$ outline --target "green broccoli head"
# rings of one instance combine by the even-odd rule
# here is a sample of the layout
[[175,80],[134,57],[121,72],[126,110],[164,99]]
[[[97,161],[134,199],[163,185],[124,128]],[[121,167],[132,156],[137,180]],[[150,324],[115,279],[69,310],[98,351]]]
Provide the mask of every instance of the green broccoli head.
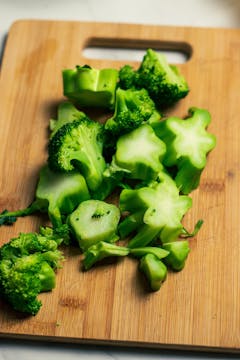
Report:
[[151,49],[148,49],[142,61],[138,70],[138,76],[137,81],[138,87],[142,87],[147,89],[151,97],[159,109],[163,109],[172,105],[182,98],[184,98],[188,94],[189,90],[188,84],[185,79],[180,73],[178,68],[169,64],[168,63],[165,55],[157,53],[157,52]]
[[137,71],[134,70],[132,66],[128,65],[125,65],[120,69],[119,74],[119,84],[120,88],[124,89],[128,89],[133,88],[137,86],[137,81],[138,75]]
[[137,90],[133,89],[124,90],[119,87],[116,92],[116,96],[115,109],[113,116],[109,118],[105,124],[105,130],[110,133],[110,136],[114,136],[116,138],[138,127],[143,123],[155,121],[159,120],[161,116],[159,112],[156,110],[155,105],[148,93],[146,89]]
[[18,238],[14,238],[0,248],[0,291],[4,298],[12,305],[15,310],[35,315],[39,310],[42,303],[36,298],[40,292],[52,290],[55,286],[55,270],[60,267],[63,259],[62,253],[57,249],[58,243],[56,240],[56,235],[49,227],[42,232],[46,234],[46,236],[34,233],[20,234]]
[[49,153],[48,163],[50,168],[54,171],[67,172],[77,169],[83,174],[89,189],[94,191],[102,183],[102,175],[106,165],[102,152],[103,146],[103,128],[100,123],[93,121],[88,118],[79,121],[77,120],[66,124],[61,127],[50,140],[48,149]]

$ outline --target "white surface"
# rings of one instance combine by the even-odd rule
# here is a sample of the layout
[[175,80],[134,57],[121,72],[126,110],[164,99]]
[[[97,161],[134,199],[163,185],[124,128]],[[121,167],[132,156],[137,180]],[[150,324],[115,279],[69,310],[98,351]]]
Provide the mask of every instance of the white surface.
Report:
[[[15,20],[23,18],[58,19],[85,21],[100,21],[123,22],[165,25],[177,25],[219,27],[240,27],[240,0],[117,0],[12,0],[0,0],[0,50],[3,45],[4,39],[11,25]],[[77,359],[102,360],[137,360],[146,359],[153,360],[202,359],[208,358],[213,359],[240,359],[240,355],[197,353],[159,350],[155,351],[141,349],[139,350],[107,347],[100,347],[76,345],[53,344],[13,341],[0,339],[0,360],[48,360],[53,359],[60,360],[64,359],[73,360]]]

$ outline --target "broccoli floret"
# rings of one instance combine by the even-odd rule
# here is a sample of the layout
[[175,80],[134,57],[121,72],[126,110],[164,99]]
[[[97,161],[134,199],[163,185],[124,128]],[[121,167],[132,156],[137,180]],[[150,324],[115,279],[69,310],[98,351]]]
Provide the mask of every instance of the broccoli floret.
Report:
[[131,229],[136,231],[136,235],[131,239],[128,245],[131,248],[145,247],[146,246],[158,238],[164,243],[176,240],[183,230],[183,226],[181,223],[182,218],[192,204],[192,200],[189,196],[179,195],[179,191],[171,177],[164,172],[161,172],[155,181],[150,182],[149,185],[138,189],[128,190],[123,190],[120,195],[120,207],[121,211],[126,211],[130,212],[130,217],[134,217],[134,221],[129,221],[127,216],[119,226],[119,230],[120,234],[125,234],[129,235],[128,226],[129,228],[129,223],[132,224]]
[[123,169],[128,172],[127,176],[133,179],[146,180],[154,178],[163,167],[161,162],[165,154],[166,149],[163,141],[158,141],[160,140],[155,134],[151,126],[146,124],[145,124],[132,131],[120,137],[117,142],[115,155],[112,162],[115,163],[118,167]]
[[115,96],[115,92],[117,84],[118,78],[118,70],[114,69],[94,69],[87,65],[82,66],[78,66],[74,69],[67,69],[63,70],[62,74],[63,78],[63,91],[65,96],[79,105],[83,107],[93,107],[110,108],[110,109],[114,106]]
[[176,117],[171,117],[161,122],[154,126],[154,130],[158,137],[166,143],[167,150],[162,163],[167,167],[177,166],[177,172],[175,176],[175,181],[182,193],[187,194],[198,187],[200,180],[200,176],[206,165],[207,155],[216,145],[216,139],[214,135],[209,133],[206,129],[211,120],[211,116],[207,110],[196,108],[189,108],[189,117],[185,119],[181,119]]
[[81,249],[84,251],[88,249],[91,246],[101,241],[108,242],[116,242],[120,238],[117,234],[117,228],[120,218],[120,211],[117,206],[101,201],[93,199],[82,202],[78,207],[68,218],[68,223],[72,232],[74,236],[77,240]]
[[141,62],[139,68],[135,71],[130,65],[126,65],[120,69],[119,75],[120,79],[119,84],[124,89],[129,89],[133,87],[137,89],[145,88],[156,105],[157,109],[164,109],[172,105],[187,95],[189,91],[189,87],[184,77],[181,75],[178,67],[169,64],[164,54],[158,53],[152,49],[148,49]]
[[124,65],[119,71],[119,84],[120,88],[125,89],[135,88],[137,86],[138,80],[137,82],[138,76],[137,70],[136,72],[131,65]]
[[65,124],[77,120],[82,120],[86,118],[87,117],[85,113],[81,111],[78,110],[71,102],[67,101],[66,101],[59,104],[57,112],[57,119],[50,119],[50,128],[51,132],[50,136],[52,137],[57,131],[57,130]]
[[118,88],[116,92],[116,97],[115,110],[113,116],[106,121],[105,126],[105,130],[110,137],[112,136],[117,138],[121,135],[125,134],[138,127],[143,123],[151,123],[159,121],[161,117],[160,113],[156,109],[154,103],[148,94],[147,90],[143,89],[139,90],[131,89],[125,90]]
[[27,234],[20,234],[18,238],[14,238],[8,243],[2,246],[0,250],[0,294],[12,305],[15,310],[34,315],[38,312],[41,306],[41,301],[36,298],[40,292],[52,290],[55,286],[56,281],[55,276],[55,270],[60,267],[63,259],[62,253],[57,249],[58,243],[55,236],[44,238],[43,234],[29,233]]
[[96,190],[102,181],[103,172],[106,166],[104,158],[102,154],[103,146],[103,128],[101,124],[87,118],[82,120],[77,120],[66,124],[61,127],[50,140],[48,149],[49,153],[48,163],[50,168],[54,171],[61,172],[69,172],[77,169],[82,173],[90,190],[92,191]]
[[148,49],[144,57],[138,70],[138,86],[148,89],[149,94],[154,101],[158,108],[163,109],[172,105],[182,98],[183,98],[187,95],[189,91],[189,87],[184,77],[180,74],[179,69],[175,66],[169,65],[166,58],[164,54],[160,54],[155,51],[151,49]]
[[67,173],[57,173],[50,170],[47,165],[41,168],[39,180],[36,191],[35,199],[33,203],[29,206],[27,208],[14,211],[3,212],[0,216],[1,223],[9,222],[9,217],[20,217],[27,216],[38,211],[47,212],[54,227],[61,227],[63,223],[63,216],[70,214],[79,203],[90,198],[89,192],[84,178],[81,174],[75,171]]

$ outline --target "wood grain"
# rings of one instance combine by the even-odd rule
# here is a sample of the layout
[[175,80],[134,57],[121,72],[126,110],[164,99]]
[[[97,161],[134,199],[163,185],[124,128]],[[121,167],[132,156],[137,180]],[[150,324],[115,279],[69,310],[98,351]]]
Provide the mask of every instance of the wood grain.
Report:
[[[190,230],[199,218],[204,218],[204,225],[198,235],[191,242],[191,252],[185,269],[179,273],[170,273],[160,292],[148,293],[134,259],[123,259],[113,264],[105,264],[84,273],[80,268],[80,254],[78,249],[67,249],[65,266],[58,272],[56,289],[50,293],[40,295],[44,305],[36,317],[26,317],[11,311],[4,302],[0,302],[0,335],[61,341],[102,343],[157,347],[240,351],[239,325],[240,321],[240,248],[239,243],[240,147],[239,142],[240,134],[239,115],[240,93],[239,89],[240,69],[240,30],[210,29],[99,23],[88,23],[53,21],[19,21],[14,24],[9,33],[1,70],[0,85],[0,170],[0,209],[14,209],[28,205],[32,201],[39,169],[46,162],[49,118],[55,116],[56,106],[62,99],[61,69],[85,63],[101,68],[111,66],[118,68],[127,61],[98,60],[83,58],[82,51],[89,44],[130,47],[180,48],[192,54],[190,60],[179,67],[190,83],[191,93],[172,110],[177,116],[185,116],[190,105],[206,108],[212,113],[212,121],[209,130],[217,136],[217,147],[210,155],[198,189],[192,193],[193,207],[183,221]],[[20,232],[35,231],[47,221],[37,215],[19,220],[13,227],[0,227],[0,239],[1,245]]]

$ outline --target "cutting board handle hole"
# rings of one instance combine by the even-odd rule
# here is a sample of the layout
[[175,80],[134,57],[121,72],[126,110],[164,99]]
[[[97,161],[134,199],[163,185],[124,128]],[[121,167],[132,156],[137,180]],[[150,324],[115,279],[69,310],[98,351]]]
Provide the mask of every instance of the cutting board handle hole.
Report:
[[92,38],[87,41],[83,50],[83,56],[90,59],[101,59],[113,61],[115,60],[124,61],[127,63],[136,62],[140,62],[148,48],[152,48],[158,52],[165,54],[169,63],[180,64],[187,62],[191,58],[192,54],[192,49],[191,45],[185,42],[166,41],[140,40],[113,39],[107,38]]

